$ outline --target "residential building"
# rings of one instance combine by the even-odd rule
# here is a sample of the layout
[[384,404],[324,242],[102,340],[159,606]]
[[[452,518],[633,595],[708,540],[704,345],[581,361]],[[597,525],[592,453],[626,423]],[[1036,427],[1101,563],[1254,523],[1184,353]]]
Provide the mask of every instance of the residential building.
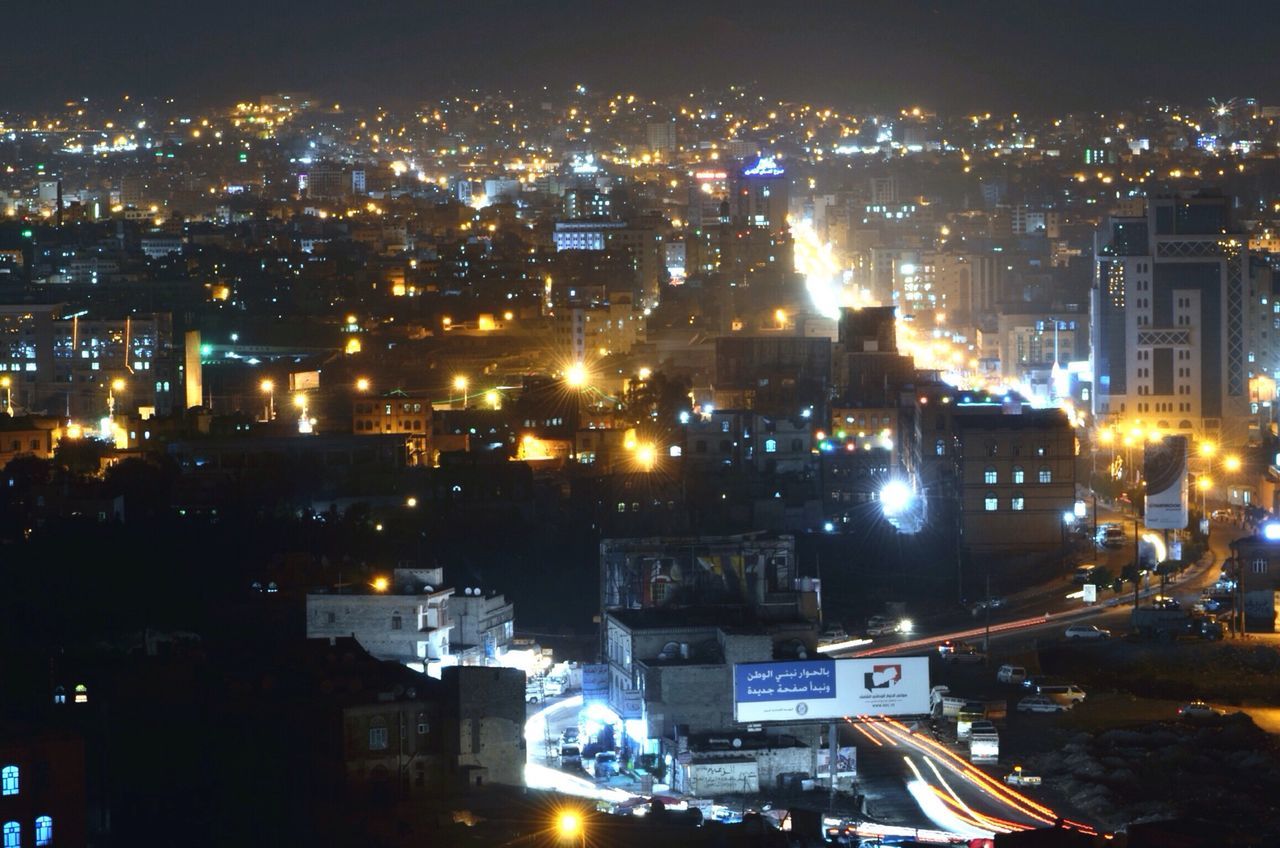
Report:
[[[1075,501],[1076,436],[1065,414],[1059,409],[1034,410],[1015,400],[1005,405],[958,403],[953,419],[957,472],[960,488],[962,546],[971,551],[1046,551],[1063,546],[1065,540],[1064,515],[1072,512]],[[1014,518],[1019,532],[1008,532]]]
[[351,635],[375,658],[397,661],[425,669],[432,676],[439,676],[442,667],[456,662],[450,649],[454,622],[448,608],[455,589],[443,587],[443,569],[396,568],[390,578],[376,578],[370,586],[361,581],[339,585],[333,593],[308,593],[306,636],[311,640]]
[[0,826],[4,845],[25,848],[32,846],[86,845],[87,840],[86,769],[84,742],[80,737],[70,732],[3,722],[0,726]]

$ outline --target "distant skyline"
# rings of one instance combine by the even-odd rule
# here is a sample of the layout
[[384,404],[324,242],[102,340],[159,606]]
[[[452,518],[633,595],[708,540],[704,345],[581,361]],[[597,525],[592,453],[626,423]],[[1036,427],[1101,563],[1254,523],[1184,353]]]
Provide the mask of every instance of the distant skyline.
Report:
[[1279,16],[1265,14],[1265,4],[1137,0],[1122,4],[1092,0],[1061,3],[959,2],[719,2],[487,2],[474,4],[375,0],[225,0],[217,3],[129,0],[108,4],[86,0],[6,3],[6,50],[0,56],[0,109],[49,106],[71,97],[170,96],[197,103],[218,102],[278,90],[301,90],[368,103],[408,102],[470,87],[526,90],[543,84],[564,90],[577,83],[656,96],[744,82],[776,97],[819,100],[843,108],[891,108],[910,103],[946,112],[996,108],[1033,112],[1124,107],[1147,95],[1190,102],[1240,95],[1280,103]]

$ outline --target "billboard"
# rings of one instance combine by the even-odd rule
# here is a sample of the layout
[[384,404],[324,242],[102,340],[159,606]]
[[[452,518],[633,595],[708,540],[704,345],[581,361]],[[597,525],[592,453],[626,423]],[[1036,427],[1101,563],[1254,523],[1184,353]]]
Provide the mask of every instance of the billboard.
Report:
[[1184,529],[1188,524],[1187,439],[1182,436],[1165,436],[1158,442],[1147,443],[1144,448],[1144,474],[1147,486],[1145,518],[1146,527],[1153,529]]
[[609,666],[605,664],[588,664],[582,666],[582,688],[584,703],[598,702],[607,704],[609,699]]
[[827,720],[859,715],[905,715],[926,714],[931,710],[928,657],[876,657],[852,659],[826,659],[734,664],[733,673],[735,721],[740,722],[785,722]]

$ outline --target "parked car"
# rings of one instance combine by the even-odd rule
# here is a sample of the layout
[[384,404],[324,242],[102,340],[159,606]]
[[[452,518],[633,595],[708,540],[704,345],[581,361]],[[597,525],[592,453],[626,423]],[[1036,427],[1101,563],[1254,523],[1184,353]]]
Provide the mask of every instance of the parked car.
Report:
[[836,624],[828,624],[822,631],[819,638],[820,642],[825,643],[834,643],[848,640],[848,635],[843,626]]
[[1020,700],[1016,708],[1019,712],[1050,713],[1062,712],[1071,709],[1069,705],[1056,702],[1045,695],[1031,695]]
[[1151,606],[1156,609],[1169,610],[1176,610],[1181,608],[1181,604],[1177,599],[1167,596],[1157,595],[1152,598]]
[[581,748],[576,744],[562,744],[559,750],[559,754],[562,765],[581,764]]
[[1007,600],[1002,597],[995,596],[978,601],[970,606],[970,612],[975,617],[981,615],[989,610],[993,611],[1004,608],[1007,604]]
[[1065,638],[1069,640],[1098,640],[1111,638],[1111,631],[1093,625],[1083,624],[1075,624],[1068,627],[1065,632]]
[[560,739],[562,745],[575,745],[579,743],[580,736],[578,727],[569,727],[562,731]]
[[1038,694],[1043,695],[1058,703],[1075,705],[1084,701],[1086,697],[1084,690],[1073,684],[1060,685],[1048,684],[1039,686],[1037,690]]
[[1231,522],[1235,520],[1232,510],[1219,508],[1212,511],[1211,516],[1211,520],[1218,522]]
[[1223,710],[1213,707],[1202,701],[1193,701],[1182,705],[1178,709],[1178,713],[1179,717],[1187,720],[1196,720],[1209,719],[1221,716],[1225,714]]
[[976,664],[985,661],[986,655],[974,646],[965,644],[962,644],[953,650],[944,655],[943,658],[947,663],[962,664]]
[[1062,683],[1060,680],[1056,680],[1047,675],[1040,674],[1036,675],[1030,675],[1025,678],[1022,685],[1034,692],[1042,685]]
[[1022,684],[1027,677],[1027,672],[1024,667],[1005,664],[1000,667],[997,672],[997,681],[1001,683],[1010,684]]
[[602,780],[618,773],[618,757],[616,753],[611,751],[604,751],[597,754],[594,759],[594,777],[598,780]]

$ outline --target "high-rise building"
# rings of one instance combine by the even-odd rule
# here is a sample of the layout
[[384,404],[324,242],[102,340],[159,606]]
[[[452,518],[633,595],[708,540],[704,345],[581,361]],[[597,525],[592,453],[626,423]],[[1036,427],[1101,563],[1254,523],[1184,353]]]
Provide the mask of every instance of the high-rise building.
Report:
[[1245,236],[1235,233],[1229,217],[1229,198],[1200,194],[1156,197],[1149,201],[1144,215],[1136,217],[1111,216],[1095,238],[1096,263],[1093,289],[1091,347],[1095,388],[1093,402],[1094,414],[1107,421],[1176,432],[1228,443],[1242,442],[1247,434],[1239,432],[1249,412],[1246,337],[1250,264]]
[[646,135],[647,147],[651,153],[662,157],[675,152],[677,146],[675,125],[672,120],[657,122],[651,122],[646,125]]

